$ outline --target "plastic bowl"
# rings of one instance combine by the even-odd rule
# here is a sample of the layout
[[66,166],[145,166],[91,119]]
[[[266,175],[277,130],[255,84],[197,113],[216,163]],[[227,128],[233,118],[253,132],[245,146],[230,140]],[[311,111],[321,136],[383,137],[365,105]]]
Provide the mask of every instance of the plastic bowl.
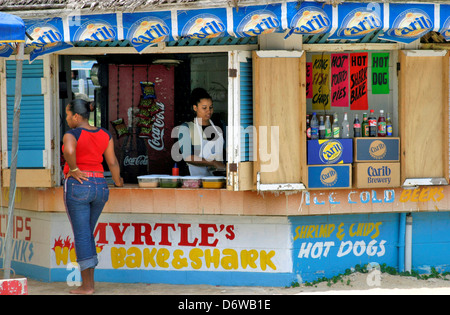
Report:
[[144,176],[139,176],[137,177],[139,185],[139,187],[144,188],[155,188],[159,187],[159,181],[161,177],[166,177],[169,175],[142,175]]
[[196,189],[201,188],[202,184],[202,177],[194,176],[186,176],[181,178],[182,184],[181,188],[187,188]]
[[164,177],[161,177],[159,180],[159,184],[161,188],[176,188],[180,187],[181,179],[181,177],[177,176],[168,176]]
[[220,189],[224,187],[225,185],[225,177],[219,176],[210,176],[208,177],[204,177],[202,178],[202,182],[203,188],[208,189]]

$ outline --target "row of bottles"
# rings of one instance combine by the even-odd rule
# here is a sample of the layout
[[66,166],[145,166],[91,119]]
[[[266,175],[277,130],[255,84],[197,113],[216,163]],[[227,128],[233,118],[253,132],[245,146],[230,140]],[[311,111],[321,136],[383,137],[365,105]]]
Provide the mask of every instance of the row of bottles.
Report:
[[[342,123],[339,122],[337,113],[334,113],[332,123],[330,119],[330,115],[319,116],[319,119],[314,111],[310,120],[310,115],[307,115],[307,139],[310,140],[324,139],[341,138],[350,138],[350,124],[348,120],[348,114],[344,112],[344,117]],[[364,112],[362,123],[361,123],[357,114],[354,115],[353,130],[353,137],[389,137],[393,136],[393,128],[390,114],[388,113],[386,118],[382,109],[377,120],[374,110],[370,110],[370,115]]]

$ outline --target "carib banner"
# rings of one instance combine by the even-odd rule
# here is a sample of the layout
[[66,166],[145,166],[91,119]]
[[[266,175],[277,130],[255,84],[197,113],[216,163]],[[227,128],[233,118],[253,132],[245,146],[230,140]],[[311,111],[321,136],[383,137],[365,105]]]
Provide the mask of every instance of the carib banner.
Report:
[[33,20],[25,20],[26,31],[32,39],[27,37],[25,44],[25,48],[32,49],[30,53],[30,61],[32,61],[39,56],[72,47],[72,45],[64,42],[64,32],[63,23],[61,18],[56,17],[45,21],[41,20],[37,21]]
[[318,35],[326,33],[333,33],[332,26],[332,20],[333,16],[332,11],[332,6],[326,4],[311,2],[302,2],[299,6],[299,2],[289,2],[286,4],[287,12],[287,27],[289,30],[285,38],[287,38],[293,34],[310,35]]
[[221,37],[230,35],[227,30],[227,12],[226,8],[219,8],[215,9],[185,10],[177,11],[177,21],[178,35],[183,38],[200,39]]
[[129,41],[138,52],[142,52],[146,47],[156,45],[162,42],[167,42],[173,40],[171,23],[172,25],[171,11],[163,11],[159,12],[129,13],[123,13],[122,19],[125,38]]
[[442,36],[448,41],[450,40],[450,5],[441,4],[440,7],[440,13],[439,11],[440,17],[440,21],[441,27],[439,31]]
[[390,4],[389,6],[389,14],[386,18],[389,22],[389,28],[380,38],[392,41],[404,43],[410,43],[420,38],[434,29],[435,23],[435,4]]
[[249,37],[283,31],[281,8],[282,8],[281,4],[269,4],[271,5],[252,6],[236,8],[233,8],[233,23],[234,35],[238,37]]
[[9,57],[14,51],[13,47],[10,44],[6,43],[0,43],[0,57]]
[[118,35],[117,19],[116,14],[100,14],[98,15],[83,15],[78,18],[75,21],[69,20],[70,43],[83,42],[95,42],[114,41],[119,40]]
[[343,3],[337,7],[337,19],[338,27],[336,32],[328,37],[328,39],[336,39],[357,40],[374,33],[383,29],[383,4],[379,3]]

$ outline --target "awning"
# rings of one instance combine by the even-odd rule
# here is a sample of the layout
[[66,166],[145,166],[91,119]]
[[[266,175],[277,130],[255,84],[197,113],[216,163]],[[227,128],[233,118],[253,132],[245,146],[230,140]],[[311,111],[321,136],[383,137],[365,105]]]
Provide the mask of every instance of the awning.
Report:
[[14,49],[12,43],[25,42],[25,25],[22,19],[16,16],[6,13],[0,12],[0,57],[9,57],[13,53]]
[[446,39],[450,39],[450,4],[402,3],[342,3],[335,7],[313,1],[291,1],[278,3],[250,6],[196,9],[191,10],[179,9],[145,12],[72,15],[62,18],[56,17],[43,21],[26,21],[27,32],[32,36],[34,40],[27,40],[27,47],[32,50],[31,59],[43,54],[71,47],[76,43],[85,42],[107,42],[128,40],[138,52],[143,52],[146,47],[185,38],[207,39],[228,36],[240,38],[276,32],[286,33],[286,38],[294,34],[311,35],[327,34],[329,40],[358,40],[371,34],[376,34],[381,39],[392,42],[411,43],[431,31],[440,32]]
[[25,27],[24,23],[22,19],[16,16],[6,13],[0,12],[0,42],[4,43],[7,42],[25,42]]

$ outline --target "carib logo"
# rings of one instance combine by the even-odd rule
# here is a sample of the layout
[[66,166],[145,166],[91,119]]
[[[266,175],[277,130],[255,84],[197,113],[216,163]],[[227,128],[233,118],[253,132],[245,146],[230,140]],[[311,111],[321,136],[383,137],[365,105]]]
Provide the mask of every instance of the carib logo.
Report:
[[181,33],[185,37],[195,39],[214,38],[218,37],[223,36],[226,30],[226,26],[219,17],[212,14],[200,14],[189,20],[185,25]]
[[61,33],[59,32],[57,28],[49,24],[43,23],[34,25],[31,29],[27,30],[33,40],[27,39],[26,43],[26,47],[33,47],[35,53],[42,51],[47,48],[55,46],[61,43],[63,37]]
[[371,157],[377,160],[381,160],[382,159],[386,156],[387,152],[387,148],[384,142],[383,142],[379,140],[376,140],[372,142],[369,147],[369,153]]
[[326,140],[321,146],[319,152],[319,156],[321,161],[326,164],[333,164],[337,163],[342,156],[343,152],[343,149],[342,145],[339,141],[333,140]]
[[392,29],[388,31],[388,36],[393,36],[409,38],[418,38],[422,36],[432,30],[433,26],[433,22],[427,13],[419,9],[412,8],[405,11],[398,15],[394,21]]
[[448,18],[447,18],[443,25],[441,32],[441,34],[446,40],[450,40],[450,17]]
[[236,30],[236,34],[240,37],[248,37],[257,36],[263,34],[267,34],[275,32],[280,26],[281,24],[279,20],[276,15],[272,12],[267,10],[257,10],[245,16],[241,21],[238,26]]
[[79,27],[79,29],[75,32],[74,39],[75,42],[82,41],[113,41],[116,36],[116,32],[112,26],[108,22],[101,20],[90,20]]
[[336,170],[330,167],[328,167],[323,169],[320,175],[320,180],[324,186],[326,186],[330,187],[335,185],[338,179],[338,175]]
[[291,21],[289,27],[292,31],[290,33],[310,35],[326,33],[330,29],[331,25],[331,21],[325,11],[319,8],[311,6],[308,6],[298,11]]
[[150,44],[162,42],[169,36],[170,32],[169,28],[165,22],[158,18],[152,17],[146,17],[135,22],[130,28],[128,37],[130,41],[133,45],[137,45]]
[[338,36],[349,37],[360,37],[368,34],[376,30],[380,30],[382,27],[382,22],[380,16],[374,11],[369,10],[365,8],[357,8],[346,15],[346,16],[343,20],[341,27],[338,31]]

